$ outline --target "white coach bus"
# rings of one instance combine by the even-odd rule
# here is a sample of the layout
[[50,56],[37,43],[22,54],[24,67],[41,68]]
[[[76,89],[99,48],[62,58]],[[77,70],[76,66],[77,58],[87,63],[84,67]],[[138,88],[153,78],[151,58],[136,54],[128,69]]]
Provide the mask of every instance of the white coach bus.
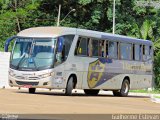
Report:
[[73,28],[60,27],[37,27],[24,30],[19,33],[15,36],[7,40],[5,47],[5,51],[8,51],[8,48],[10,41],[15,40],[10,59],[9,80],[9,85],[16,87],[26,87],[29,89],[29,93],[35,93],[36,88],[59,89],[65,89],[65,95],[72,95],[72,89],[83,89],[86,95],[97,95],[100,90],[111,90],[115,96],[127,96],[130,89],[141,89],[148,88],[152,87],[152,78],[153,70],[152,72],[153,45],[151,41],[138,39],[133,38],[119,35],[115,35],[102,32]]

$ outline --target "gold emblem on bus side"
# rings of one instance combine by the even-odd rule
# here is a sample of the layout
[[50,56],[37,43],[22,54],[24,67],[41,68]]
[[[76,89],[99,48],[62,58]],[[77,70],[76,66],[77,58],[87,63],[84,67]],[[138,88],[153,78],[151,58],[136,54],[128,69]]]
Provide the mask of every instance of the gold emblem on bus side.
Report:
[[94,88],[100,84],[97,83],[100,83],[102,77],[105,70],[105,64],[102,63],[98,60],[95,61],[91,63],[90,62],[88,73],[88,77],[87,75],[88,79],[87,78],[89,88]]

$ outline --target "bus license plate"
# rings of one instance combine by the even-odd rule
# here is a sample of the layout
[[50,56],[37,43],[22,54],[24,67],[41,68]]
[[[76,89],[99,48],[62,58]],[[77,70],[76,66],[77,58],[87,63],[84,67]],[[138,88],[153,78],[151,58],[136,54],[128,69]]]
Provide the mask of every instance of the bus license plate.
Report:
[[27,88],[32,88],[32,85],[25,85],[22,87]]

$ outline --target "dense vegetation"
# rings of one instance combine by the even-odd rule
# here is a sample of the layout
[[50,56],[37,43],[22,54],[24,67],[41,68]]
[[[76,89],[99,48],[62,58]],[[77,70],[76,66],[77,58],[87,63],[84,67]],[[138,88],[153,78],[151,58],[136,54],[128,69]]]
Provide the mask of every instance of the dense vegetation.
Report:
[[[18,32],[22,30],[30,27],[43,26],[56,26],[58,10],[58,5],[60,4],[62,5],[61,16],[62,20],[68,12],[72,9],[76,9],[76,11],[71,13],[64,21],[59,24],[62,26],[67,26],[74,27],[83,28],[112,33],[112,16],[113,0],[0,0],[0,50],[3,50],[5,40],[9,37],[14,35]],[[155,78],[156,88],[160,88],[160,35],[160,9],[149,6],[143,7],[138,5],[136,0],[116,0],[116,29],[115,33],[138,38],[147,39],[152,40],[155,46],[154,59],[154,64]],[[148,2],[152,0],[140,0]]]

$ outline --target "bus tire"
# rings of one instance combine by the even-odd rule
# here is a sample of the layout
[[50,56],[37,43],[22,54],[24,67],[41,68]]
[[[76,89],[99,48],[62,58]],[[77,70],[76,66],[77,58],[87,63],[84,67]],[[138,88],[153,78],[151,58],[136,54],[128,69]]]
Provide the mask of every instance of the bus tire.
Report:
[[128,79],[124,79],[124,81],[122,83],[121,89],[119,90],[113,90],[113,95],[116,96],[124,97],[128,96],[128,94],[130,87],[129,80]]
[[120,96],[120,92],[118,90],[114,90],[112,91],[114,96]]
[[67,84],[65,92],[65,95],[70,96],[72,95],[73,85],[74,87],[73,78],[74,77],[70,77]]
[[29,93],[34,94],[36,90],[36,88],[29,88]]
[[129,95],[128,94],[130,88],[130,84],[128,79],[124,79],[124,80],[121,87],[120,94],[121,97],[125,97]]
[[93,90],[88,89],[84,89],[85,94],[88,95],[93,96],[97,96],[99,92],[99,90],[97,90],[91,89]]

